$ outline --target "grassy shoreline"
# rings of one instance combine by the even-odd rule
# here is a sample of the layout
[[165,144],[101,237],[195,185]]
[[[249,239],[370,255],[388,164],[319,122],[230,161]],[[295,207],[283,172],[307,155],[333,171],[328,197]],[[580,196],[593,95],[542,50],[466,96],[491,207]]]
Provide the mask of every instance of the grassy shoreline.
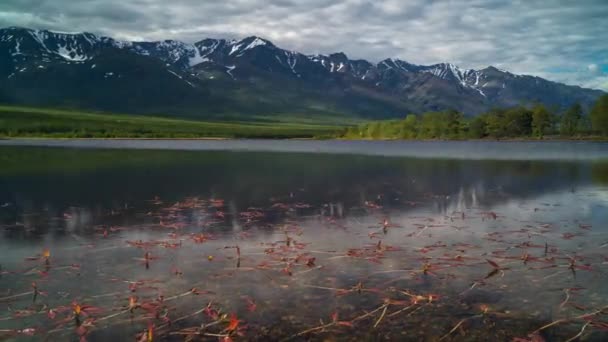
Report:
[[521,142],[566,141],[574,142],[585,141],[608,142],[608,136],[581,136],[565,137],[556,135],[546,136],[542,139],[528,137],[476,138],[419,138],[405,139],[395,138],[345,137],[343,133],[348,126],[296,122],[240,121],[201,121],[151,116],[97,113],[40,108],[0,106],[0,140],[15,139],[92,139],[115,140],[217,140],[240,139],[275,139],[361,141],[480,141]]
[[258,137],[254,136],[248,137],[205,137],[183,138],[161,137],[157,138],[143,137],[79,137],[56,137],[34,136],[4,137],[0,137],[0,141],[5,141],[10,140],[14,141],[25,140],[53,140],[57,141],[68,140],[80,140],[85,141],[89,140],[130,141],[223,141],[251,139],[254,140],[273,140],[280,141],[284,140],[297,141],[354,141],[358,142],[362,141],[373,142],[450,142],[491,142],[506,143],[531,142],[538,143],[569,142],[573,143],[582,142],[608,143],[608,138],[604,137],[582,138],[568,139],[570,138],[549,138],[541,139],[523,138],[519,139],[515,138],[509,139],[411,139],[365,139],[302,137]]
[[270,122],[216,121],[200,121],[148,116],[94,113],[38,108],[0,106],[0,138],[76,138],[127,139],[133,138],[156,139],[210,139],[233,138],[263,138],[267,139],[302,138],[312,138],[320,136],[329,136],[334,134],[342,128],[338,126],[308,123]]
[[401,141],[424,142],[477,142],[475,141],[484,142],[561,142],[608,142],[608,137],[596,136],[576,137],[546,136],[542,139],[527,137],[499,138],[500,139],[487,137],[475,139],[476,138],[455,138],[451,139],[443,138],[421,138],[411,139],[389,138],[354,138],[350,137],[344,138],[336,138],[332,140],[351,141]]

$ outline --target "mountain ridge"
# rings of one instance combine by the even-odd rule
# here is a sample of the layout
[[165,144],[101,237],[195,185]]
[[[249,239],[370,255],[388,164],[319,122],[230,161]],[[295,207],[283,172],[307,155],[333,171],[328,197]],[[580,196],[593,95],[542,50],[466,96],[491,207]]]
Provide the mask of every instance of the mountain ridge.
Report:
[[[65,33],[16,27],[0,29],[0,70],[0,97],[15,103],[49,102],[30,98],[52,93],[57,103],[71,103],[76,106],[97,109],[99,100],[89,100],[51,88],[53,78],[67,78],[63,83],[84,82],[89,78],[97,81],[89,83],[91,88],[101,89],[111,98],[114,91],[106,83],[118,83],[117,79],[141,94],[142,102],[132,101],[131,105],[145,112],[152,106],[143,100],[150,89],[139,83],[132,71],[144,68],[143,74],[154,75],[146,80],[165,90],[153,92],[161,97],[153,101],[159,111],[185,113],[192,116],[211,113],[242,112],[248,107],[257,108],[252,112],[280,114],[291,110],[329,115],[340,114],[376,118],[400,117],[411,112],[454,109],[473,115],[495,107],[540,103],[561,109],[578,102],[587,107],[604,92],[559,83],[528,75],[518,75],[490,66],[480,70],[460,68],[452,63],[417,65],[393,57],[374,63],[360,59],[350,59],[343,53],[307,55],[279,48],[269,40],[255,36],[234,40],[206,38],[193,43],[168,40],[149,42],[129,42],[87,33]],[[135,69],[127,70],[107,61],[120,59]],[[46,88],[36,84],[27,89],[36,77],[45,80]],[[103,79],[99,77],[99,69],[103,69]],[[111,110],[109,104],[99,109]],[[140,61],[143,65],[139,68],[134,61]],[[163,92],[169,97],[163,102]]]

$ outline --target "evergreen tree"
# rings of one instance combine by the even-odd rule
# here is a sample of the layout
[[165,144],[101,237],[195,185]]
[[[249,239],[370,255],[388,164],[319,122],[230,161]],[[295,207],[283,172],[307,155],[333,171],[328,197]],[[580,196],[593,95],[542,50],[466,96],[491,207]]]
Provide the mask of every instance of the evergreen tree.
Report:
[[402,121],[401,126],[400,138],[405,139],[412,139],[416,138],[417,134],[418,124],[418,120],[417,116],[413,114],[410,114]]
[[446,120],[447,124],[446,131],[443,136],[450,138],[455,138],[459,136],[463,129],[462,125],[463,121],[463,114],[455,110],[449,110],[444,113]]
[[508,136],[506,129],[505,120],[506,122],[506,111],[502,109],[494,109],[487,113],[487,117],[485,121],[486,123],[486,131],[489,136],[495,138],[500,138]]
[[486,130],[486,117],[485,115],[481,115],[472,119],[469,124],[469,129],[468,136],[471,138],[475,139],[479,139],[484,137],[487,135]]
[[513,137],[529,136],[532,132],[532,112],[527,108],[522,106],[518,106],[510,109],[505,112],[504,121],[503,123],[504,127],[504,133],[506,136]]
[[608,135],[608,93],[600,97],[592,109],[590,115],[591,122],[593,130],[603,135]]
[[580,104],[576,103],[567,110],[563,115],[561,119],[560,128],[560,133],[565,136],[572,136],[576,134],[578,130],[581,120],[583,112],[582,108]]
[[543,138],[546,131],[551,125],[551,115],[549,111],[542,104],[538,104],[533,108],[532,113],[532,129],[534,136],[539,138]]

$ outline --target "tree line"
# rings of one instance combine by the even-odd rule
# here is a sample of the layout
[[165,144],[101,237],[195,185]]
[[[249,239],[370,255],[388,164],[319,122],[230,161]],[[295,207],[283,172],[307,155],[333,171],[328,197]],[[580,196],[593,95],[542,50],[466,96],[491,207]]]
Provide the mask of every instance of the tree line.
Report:
[[355,139],[475,139],[491,138],[495,139],[508,138],[537,138],[541,139],[546,136],[560,136],[569,138],[595,136],[608,136],[608,94],[600,97],[592,108],[589,113],[585,113],[580,104],[575,104],[562,112],[552,111],[540,103],[530,107],[523,106],[501,109],[494,109],[477,116],[468,118],[458,111],[450,110],[435,112],[428,112],[418,116],[413,114],[408,115],[403,119],[397,120],[375,121],[347,128],[341,137]]

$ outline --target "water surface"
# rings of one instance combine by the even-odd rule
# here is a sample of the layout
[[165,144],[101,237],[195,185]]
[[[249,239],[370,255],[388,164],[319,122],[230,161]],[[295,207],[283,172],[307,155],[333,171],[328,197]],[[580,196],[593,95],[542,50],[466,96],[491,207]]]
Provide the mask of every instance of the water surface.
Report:
[[[0,146],[0,247],[2,251],[0,283],[0,337],[23,340],[135,340],[152,327],[154,340],[265,340],[456,340],[567,340],[580,333],[585,340],[605,340],[607,315],[599,310],[608,306],[606,279],[608,240],[608,149],[604,143],[434,143],[274,141],[31,141],[17,143],[55,147]],[[548,323],[567,318],[571,319],[545,328]]]
[[540,141],[536,142],[522,141],[381,141],[315,140],[257,140],[253,139],[213,140],[151,140],[141,139],[137,140],[121,139],[108,140],[100,139],[16,139],[12,140],[0,140],[0,146],[31,146],[126,149],[183,150],[208,151],[235,151],[327,153],[432,158],[514,160],[594,160],[608,157],[608,142],[563,141]]

